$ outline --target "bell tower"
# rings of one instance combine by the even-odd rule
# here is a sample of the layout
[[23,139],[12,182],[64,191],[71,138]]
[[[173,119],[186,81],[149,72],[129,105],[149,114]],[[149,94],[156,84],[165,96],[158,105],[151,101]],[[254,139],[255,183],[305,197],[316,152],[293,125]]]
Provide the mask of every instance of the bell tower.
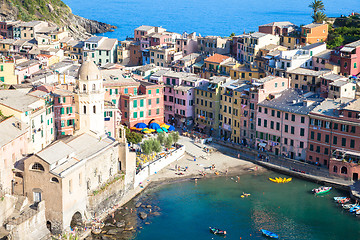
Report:
[[99,135],[104,134],[104,98],[105,92],[103,86],[103,81],[100,72],[98,68],[93,61],[86,60],[88,61],[83,62],[79,69],[78,74],[76,81],[76,93],[75,97],[76,111],[76,118],[75,129],[80,133],[87,132],[91,131]]

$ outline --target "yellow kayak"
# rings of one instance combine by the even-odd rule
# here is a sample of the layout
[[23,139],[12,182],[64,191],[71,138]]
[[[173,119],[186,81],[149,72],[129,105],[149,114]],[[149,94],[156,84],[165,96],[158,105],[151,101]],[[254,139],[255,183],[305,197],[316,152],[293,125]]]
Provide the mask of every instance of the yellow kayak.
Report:
[[286,178],[276,177],[275,179],[271,178],[268,179],[271,181],[277,183],[287,183],[293,180],[291,179],[293,178]]

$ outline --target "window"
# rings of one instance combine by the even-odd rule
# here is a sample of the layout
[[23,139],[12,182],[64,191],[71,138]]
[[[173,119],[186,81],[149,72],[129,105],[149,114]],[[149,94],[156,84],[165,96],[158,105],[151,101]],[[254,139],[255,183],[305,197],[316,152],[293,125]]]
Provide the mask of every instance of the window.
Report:
[[133,108],[137,108],[137,100],[134,100],[133,103]]
[[280,123],[278,121],[276,124],[276,130],[278,130],[279,132],[280,128]]
[[333,144],[336,145],[337,145],[337,136],[334,136],[333,139]]
[[158,109],[160,108],[156,109],[156,114],[159,115],[160,113],[160,109]]
[[321,133],[317,133],[317,141],[321,141]]
[[334,123],[334,127],[333,128],[334,130],[338,130],[338,124],[336,123]]
[[329,143],[329,135],[325,135],[325,143]]
[[56,177],[52,177],[50,181],[55,183],[59,183],[59,181]]
[[273,129],[274,129],[274,121],[271,121],[270,128]]
[[279,83],[275,83],[275,88],[277,88],[278,84]]
[[140,99],[140,107],[144,107],[144,99]]
[[136,119],[137,117],[137,112],[133,112],[133,118]]
[[266,108],[264,108],[264,113],[267,114],[268,114],[268,109]]
[[96,114],[96,106],[94,104],[93,109],[93,113]]
[[314,145],[312,144],[311,143],[309,147],[310,151],[314,151]]
[[142,111],[140,111],[140,118],[144,117],[144,112]]
[[267,121],[268,120],[264,119],[264,127],[267,128]]
[[350,148],[355,148],[355,140],[351,139],[350,142]]
[[157,98],[156,100],[156,104],[159,104],[160,102],[160,98]]
[[288,125],[285,125],[284,131],[287,133],[288,133]]
[[160,90],[158,89],[156,89],[156,93],[159,94]]
[[275,110],[271,110],[271,116],[275,116]]
[[349,132],[354,133],[356,132],[356,127],[355,126],[351,126],[351,131]]
[[342,138],[342,146],[345,147],[346,147],[346,138]]
[[288,143],[288,138],[284,138],[284,144],[287,145]]
[[61,108],[60,111],[61,114],[64,114],[64,108]]
[[305,129],[304,128],[300,128],[300,136],[305,136]]
[[151,90],[148,90],[148,94],[151,95]]
[[65,127],[65,121],[63,120],[61,120],[61,127]]
[[289,114],[287,113],[285,113],[285,120],[288,120],[289,116]]
[[277,111],[277,118],[280,118],[280,111]]
[[259,118],[258,121],[258,126],[261,126],[261,118]]
[[292,120],[294,123],[295,119],[295,115],[292,114],[291,118],[291,122]]
[[128,88],[125,88],[124,91],[125,94],[128,94]]
[[291,134],[295,134],[295,127],[291,126]]
[[300,148],[304,148],[304,142],[300,141]]
[[301,119],[301,123],[305,123],[305,117],[302,116]]
[[34,163],[34,164],[31,169],[33,170],[44,171],[44,167],[39,163]]
[[148,105],[151,105],[151,99],[148,99]]

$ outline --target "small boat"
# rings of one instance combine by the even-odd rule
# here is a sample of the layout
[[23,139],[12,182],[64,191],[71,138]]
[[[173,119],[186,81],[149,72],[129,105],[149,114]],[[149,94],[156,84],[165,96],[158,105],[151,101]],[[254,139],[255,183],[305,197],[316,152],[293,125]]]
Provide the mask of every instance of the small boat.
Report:
[[350,213],[355,213],[358,209],[359,211],[360,207],[359,205],[356,205],[351,208],[349,210]]
[[333,199],[336,201],[347,198],[345,197],[334,197]]
[[241,195],[241,198],[249,197],[251,194],[247,193],[242,192],[244,193]]
[[276,177],[275,179],[271,178],[268,179],[271,181],[277,183],[286,183],[292,181],[292,178],[286,178]]
[[322,186],[318,188],[312,190],[316,195],[323,194],[328,192],[333,188],[331,187],[326,187]]
[[215,235],[226,235],[226,231],[218,229],[218,228],[209,227],[211,233],[213,233]]
[[351,199],[349,198],[345,198],[343,199],[337,200],[337,203],[342,204],[348,203]]
[[357,205],[355,204],[343,204],[342,207],[347,210]]
[[356,215],[359,215],[360,213],[360,209],[356,210]]
[[278,239],[278,235],[274,233],[267,230],[261,229],[263,235],[268,236],[266,237]]

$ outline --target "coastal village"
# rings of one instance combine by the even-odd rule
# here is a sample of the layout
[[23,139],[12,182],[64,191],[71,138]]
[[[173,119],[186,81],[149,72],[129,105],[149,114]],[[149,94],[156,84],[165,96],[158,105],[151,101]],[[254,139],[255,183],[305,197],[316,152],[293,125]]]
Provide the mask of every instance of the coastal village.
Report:
[[[258,31],[228,37],[204,36],[198,33],[176,33],[162,27],[142,25],[134,29],[133,37],[121,40],[96,35],[83,39],[73,36],[67,28],[46,21],[0,21],[0,239],[48,239],[51,234],[56,235],[65,232],[72,232],[79,222],[95,222],[100,215],[118,207],[137,194],[136,189],[142,188],[147,179],[168,165],[191,153],[179,138],[191,139],[207,153],[214,150],[206,142],[214,142],[233,151],[235,156],[253,155],[258,159],[298,162],[312,166],[332,178],[355,183],[360,177],[360,40],[332,49],[327,48],[329,26],[327,22],[315,22],[300,26],[287,21],[266,23],[258,27]],[[198,174],[205,177],[205,171]],[[227,173],[232,169],[222,169]],[[352,17],[360,17],[354,13]]]

